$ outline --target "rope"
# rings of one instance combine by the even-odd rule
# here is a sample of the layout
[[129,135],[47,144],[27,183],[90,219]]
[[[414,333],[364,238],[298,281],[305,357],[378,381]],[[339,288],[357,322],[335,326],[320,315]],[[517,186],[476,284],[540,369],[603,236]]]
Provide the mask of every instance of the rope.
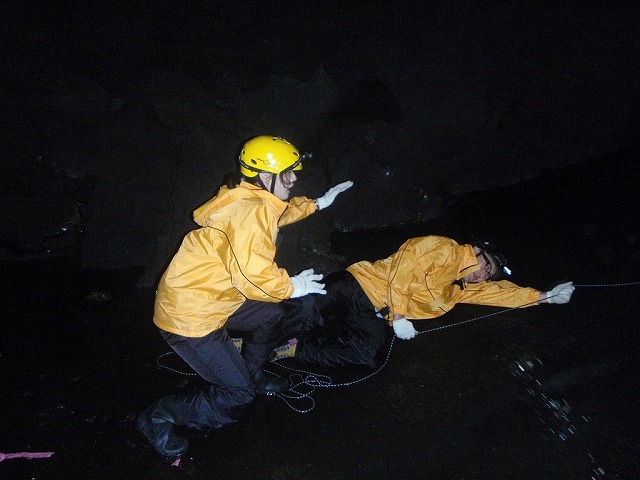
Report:
[[[296,372],[289,377],[292,379],[297,375],[300,377],[301,381],[293,384],[287,391],[275,394],[280,398],[293,410],[299,413],[309,413],[315,406],[315,401],[310,395],[318,388],[331,388],[356,385],[357,384],[363,382],[376,375],[385,368],[390,358],[394,343],[397,337],[395,334],[391,341],[384,361],[380,367],[373,372],[359,379],[348,382],[340,383],[333,383],[330,377],[325,375],[319,375],[312,372],[290,368],[280,364],[277,359],[272,362],[281,367]],[[535,301],[515,307],[508,308],[462,321],[417,332],[416,336],[435,332],[464,325],[487,318],[507,313],[511,311],[527,307],[539,303]],[[640,285],[640,282],[633,282],[609,284],[575,285],[573,287],[614,287]],[[295,408],[290,401],[291,399],[302,400],[309,400],[312,406],[304,410]],[[297,389],[303,384],[311,390],[298,396]],[[303,373],[307,375],[305,378],[297,373]]]
[[583,287],[587,288],[592,287],[612,287],[629,286],[640,285],[640,281],[636,282],[619,283],[605,284],[575,284],[574,287]]
[[167,356],[171,355],[175,353],[174,351],[168,351],[170,352],[166,352],[163,354],[159,355],[156,361],[157,365],[162,368],[177,374],[188,376],[197,376],[197,373],[193,372],[194,371],[189,372],[172,368],[168,366],[161,363],[161,359]]
[[[270,395],[279,397],[289,408],[298,413],[307,413],[315,409],[316,403],[312,395],[318,388],[332,388],[352,386],[364,382],[381,372],[387,366],[397,336],[393,335],[384,361],[375,371],[359,379],[335,384],[329,376],[308,371],[289,367],[280,363],[281,359],[270,361],[275,365],[291,372],[289,378],[291,386],[286,391]],[[539,303],[535,301],[515,307],[508,308],[462,321],[417,332],[416,336],[439,331],[468,324],[477,321],[523,308]],[[575,285],[573,287],[590,288],[632,286],[640,285],[640,281],[634,282],[606,284],[587,284]],[[186,372],[175,369],[162,364],[160,359],[175,352],[170,351],[158,357],[157,363],[160,367],[181,375],[197,375],[196,373]],[[293,401],[306,402],[309,406],[305,408],[293,406]],[[273,372],[267,372],[273,375],[280,376]]]
[[[295,373],[290,375],[290,381],[292,385],[289,389],[283,392],[276,394],[290,408],[298,413],[307,413],[315,408],[315,400],[310,396],[318,388],[332,388],[352,386],[363,382],[380,373],[387,366],[397,336],[393,335],[384,362],[373,372],[361,378],[352,381],[340,383],[334,383],[328,375],[321,375],[311,372],[287,367],[278,362],[283,359],[274,360],[270,362]],[[537,303],[538,302],[532,302],[522,305],[475,317],[467,320],[425,330],[417,332],[416,336],[446,329],[460,326],[483,319],[518,309]],[[310,401],[312,405],[305,409],[300,409],[295,407],[291,404],[291,400]],[[308,388],[304,393],[299,391],[301,384]],[[301,377],[299,381],[294,381],[297,377]]]
[[[287,406],[298,413],[309,413],[315,406],[315,401],[311,396],[317,388],[334,388],[351,386],[363,382],[376,375],[385,368],[390,358],[392,348],[396,337],[395,334],[391,341],[384,361],[375,371],[361,378],[351,381],[339,383],[333,383],[331,377],[304,370],[296,369],[277,363],[283,359],[275,360],[271,362],[277,365],[281,368],[294,372],[289,377],[292,384],[286,391],[276,394],[279,398],[283,400]],[[306,400],[311,402],[311,407],[304,409],[299,409],[293,406],[291,400]],[[299,391],[302,385],[306,391]],[[268,373],[274,374],[272,371]]]

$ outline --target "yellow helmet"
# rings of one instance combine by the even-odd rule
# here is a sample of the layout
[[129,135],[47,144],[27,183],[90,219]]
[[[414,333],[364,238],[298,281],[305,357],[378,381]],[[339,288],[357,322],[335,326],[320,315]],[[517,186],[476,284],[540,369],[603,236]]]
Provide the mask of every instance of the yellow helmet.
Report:
[[280,137],[268,136],[265,135],[252,138],[244,144],[239,155],[240,171],[243,176],[250,178],[254,177],[261,172],[266,172],[277,174],[290,170],[301,170],[303,156],[292,144]]

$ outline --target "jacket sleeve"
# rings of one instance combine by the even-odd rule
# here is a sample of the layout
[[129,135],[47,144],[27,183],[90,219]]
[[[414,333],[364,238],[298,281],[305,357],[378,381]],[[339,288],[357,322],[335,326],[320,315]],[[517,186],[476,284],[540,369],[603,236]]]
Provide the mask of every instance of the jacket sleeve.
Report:
[[474,284],[467,284],[465,289],[461,292],[458,301],[462,303],[467,303],[513,308],[518,307],[527,307],[536,305],[541,291],[527,287],[521,287],[513,283],[506,280],[491,282],[482,282]]
[[278,226],[281,227],[294,223],[307,217],[316,212],[316,207],[313,201],[306,197],[294,197],[289,200],[288,205],[278,222]]
[[278,267],[274,260],[276,251],[275,243],[276,217],[267,205],[261,203],[240,219],[235,219],[233,228],[227,230],[228,246],[220,255],[230,274],[233,285],[248,299],[270,302],[279,302],[288,298],[293,294],[293,286],[286,270]]

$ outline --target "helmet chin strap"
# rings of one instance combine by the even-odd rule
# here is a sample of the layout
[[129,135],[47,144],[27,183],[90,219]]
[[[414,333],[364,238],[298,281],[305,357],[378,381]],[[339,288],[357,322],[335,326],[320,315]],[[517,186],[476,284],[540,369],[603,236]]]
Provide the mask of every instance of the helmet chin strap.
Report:
[[268,191],[272,194],[274,194],[277,176],[279,174],[272,173],[271,176],[271,184],[270,188],[267,188],[267,187],[262,180],[262,176],[258,175],[258,181],[257,183],[264,189]]

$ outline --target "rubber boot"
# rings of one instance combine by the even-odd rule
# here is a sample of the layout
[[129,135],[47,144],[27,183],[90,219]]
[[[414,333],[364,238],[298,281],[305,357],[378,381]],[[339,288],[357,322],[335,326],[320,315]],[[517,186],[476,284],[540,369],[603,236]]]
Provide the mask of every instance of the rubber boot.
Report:
[[175,396],[168,396],[156,401],[147,409],[138,416],[136,423],[137,428],[143,436],[145,436],[158,452],[162,455],[170,457],[176,457],[180,456],[186,452],[188,447],[188,441],[173,432],[173,425],[176,424],[177,416],[175,402]]
[[289,385],[288,379],[279,377],[268,376],[263,369],[259,369],[254,373],[253,377],[257,387],[257,393],[262,394],[273,395],[281,392],[287,389]]

